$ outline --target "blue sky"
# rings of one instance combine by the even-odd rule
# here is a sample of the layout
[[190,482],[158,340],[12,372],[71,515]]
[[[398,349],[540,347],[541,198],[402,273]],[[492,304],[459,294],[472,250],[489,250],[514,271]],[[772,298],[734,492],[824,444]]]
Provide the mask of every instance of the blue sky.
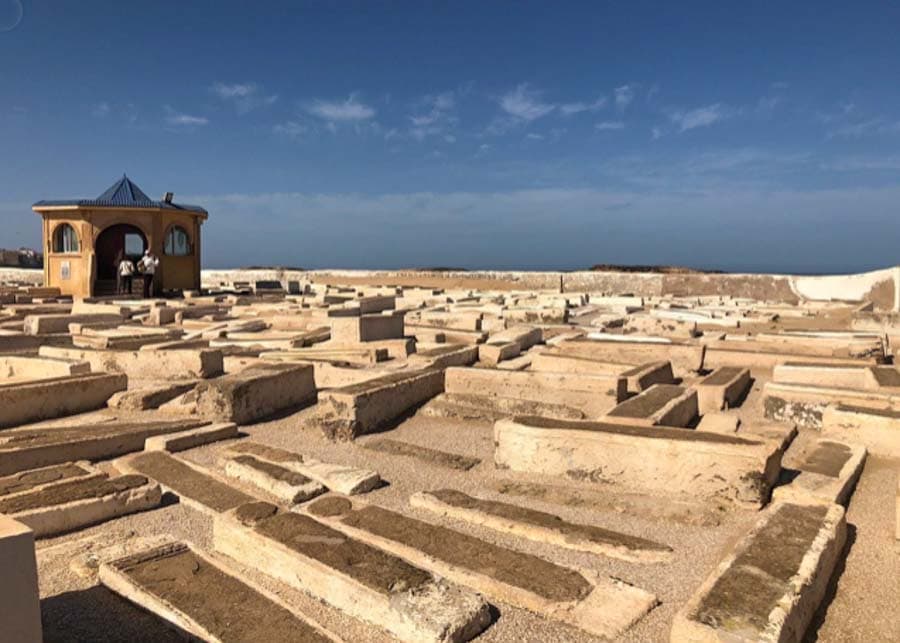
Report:
[[425,267],[572,269],[599,263],[660,263],[735,270],[814,272],[856,271],[900,263],[900,3],[884,2],[412,2],[133,2],[0,0],[0,247],[39,245],[39,220],[29,205],[42,198],[95,197],[125,172],[151,196],[174,190],[177,200],[207,206],[204,263],[209,267],[274,264],[314,267]]

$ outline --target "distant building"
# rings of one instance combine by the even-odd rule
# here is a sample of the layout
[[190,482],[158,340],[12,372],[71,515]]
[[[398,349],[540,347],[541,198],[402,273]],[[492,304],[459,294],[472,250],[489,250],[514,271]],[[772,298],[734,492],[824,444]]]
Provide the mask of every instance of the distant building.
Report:
[[42,254],[31,249],[25,248],[20,248],[16,250],[0,249],[0,266],[6,267],[23,268],[41,268],[43,260]]
[[117,260],[124,254],[136,261],[148,247],[160,258],[160,265],[155,275],[156,288],[161,290],[200,289],[201,226],[208,216],[207,210],[198,206],[175,204],[170,192],[160,201],[152,200],[125,175],[96,199],[44,200],[35,203],[32,209],[43,217],[44,285],[59,287],[62,293],[80,297],[113,294],[115,290]]

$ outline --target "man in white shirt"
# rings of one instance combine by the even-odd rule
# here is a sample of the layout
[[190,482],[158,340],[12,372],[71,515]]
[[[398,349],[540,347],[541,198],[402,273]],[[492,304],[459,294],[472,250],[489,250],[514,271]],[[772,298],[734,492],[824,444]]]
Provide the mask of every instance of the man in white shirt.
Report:
[[133,276],[135,269],[134,263],[129,259],[127,255],[122,255],[117,268],[119,280],[118,294],[125,294],[127,287],[127,294],[132,294],[133,290],[132,286]]
[[138,269],[143,273],[143,294],[144,298],[148,298],[153,295],[153,283],[156,269],[159,264],[159,260],[148,248],[144,254],[143,258],[138,262]]

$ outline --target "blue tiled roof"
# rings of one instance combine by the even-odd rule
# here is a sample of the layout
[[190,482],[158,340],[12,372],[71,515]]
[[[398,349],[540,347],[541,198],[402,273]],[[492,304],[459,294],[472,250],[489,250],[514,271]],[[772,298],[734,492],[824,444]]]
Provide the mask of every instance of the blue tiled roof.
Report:
[[126,176],[124,176],[95,199],[43,200],[36,202],[33,207],[50,206],[110,207],[123,208],[156,208],[191,211],[207,214],[206,210],[200,206],[172,203],[152,200],[133,182]]

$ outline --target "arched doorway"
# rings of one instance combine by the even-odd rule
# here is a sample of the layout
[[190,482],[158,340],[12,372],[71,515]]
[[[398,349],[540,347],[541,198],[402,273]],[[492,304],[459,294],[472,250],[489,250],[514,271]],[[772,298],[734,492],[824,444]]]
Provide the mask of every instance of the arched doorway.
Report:
[[143,254],[148,245],[144,234],[137,226],[126,224],[117,224],[104,229],[97,238],[95,245],[95,250],[97,270],[97,281],[116,280],[117,263],[122,253],[136,262]]

